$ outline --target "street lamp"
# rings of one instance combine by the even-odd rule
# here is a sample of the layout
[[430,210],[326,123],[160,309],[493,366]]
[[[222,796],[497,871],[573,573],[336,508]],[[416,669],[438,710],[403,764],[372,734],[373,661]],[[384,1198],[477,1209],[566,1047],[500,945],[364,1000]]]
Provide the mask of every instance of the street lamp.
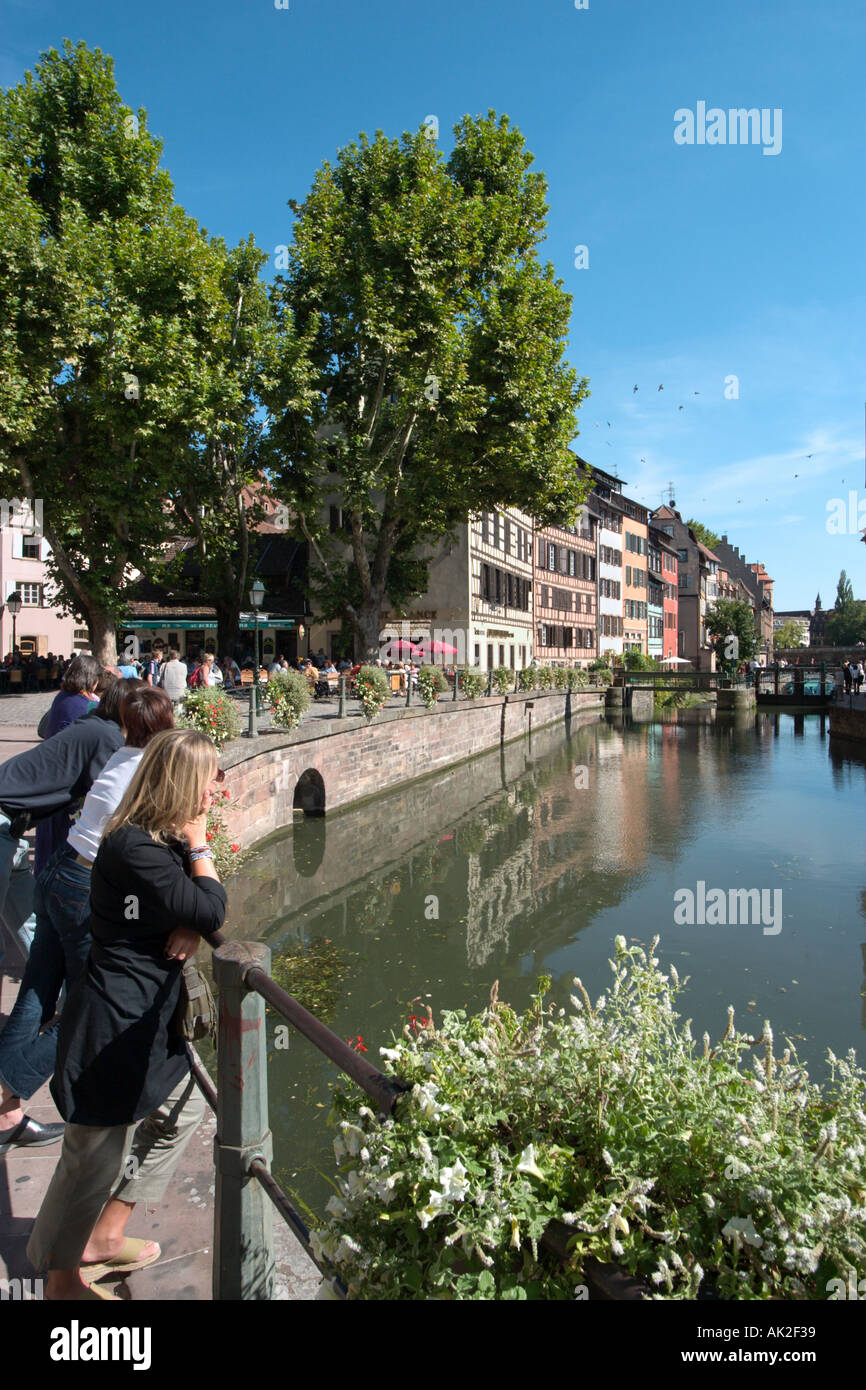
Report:
[[17,617],[20,612],[23,602],[20,592],[16,590],[6,599],[6,606],[12,616],[13,631],[12,634],[12,651],[14,656],[16,645],[16,627]]
[[259,732],[257,720],[259,692],[259,650],[258,627],[259,610],[264,600],[265,589],[261,581],[256,580],[251,587],[249,595],[254,612],[254,641],[255,645],[254,668],[254,682],[250,697],[250,705],[248,737],[257,737]]

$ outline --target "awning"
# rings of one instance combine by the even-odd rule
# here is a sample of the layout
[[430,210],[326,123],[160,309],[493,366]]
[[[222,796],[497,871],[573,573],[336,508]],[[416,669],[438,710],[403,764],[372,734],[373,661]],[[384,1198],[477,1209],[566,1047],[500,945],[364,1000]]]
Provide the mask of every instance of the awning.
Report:
[[188,630],[217,629],[218,625],[217,620],[212,618],[191,619],[187,618],[179,619],[154,616],[130,619],[119,625],[122,630],[140,629],[144,628],[175,631],[180,630]]

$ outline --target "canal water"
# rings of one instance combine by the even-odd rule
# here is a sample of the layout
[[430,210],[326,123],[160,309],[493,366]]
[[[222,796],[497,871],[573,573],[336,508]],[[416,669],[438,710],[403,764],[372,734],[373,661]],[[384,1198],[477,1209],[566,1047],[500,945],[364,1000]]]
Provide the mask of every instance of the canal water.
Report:
[[[866,758],[830,742],[825,716],[761,712],[746,719],[680,710],[678,722],[632,724],[598,717],[567,732],[559,725],[442,774],[375,798],[331,818],[303,821],[265,845],[229,883],[229,935],[270,944],[277,979],[374,1061],[413,1015],[484,1006],[497,979],[500,997],[519,1010],[527,1005],[540,973],[553,975],[553,999],[564,1005],[579,974],[594,998],[607,988],[615,935],[646,944],[658,933],[660,960],[692,978],[681,1003],[697,1037],[706,1029],[716,1040],[733,1003],[738,1027],[757,1036],[768,1017],[778,1040],[789,1037],[817,1080],[825,1075],[825,1051],[862,1050],[866,956]],[[275,1047],[277,1018],[269,1018],[269,1086],[276,1173],[309,1212],[320,1212],[333,1187],[332,1129],[326,1124],[335,1070],[291,1029],[287,1049]],[[714,890],[759,889],[764,916],[746,923],[714,922],[699,906]],[[694,922],[687,921],[686,889],[694,896]]]

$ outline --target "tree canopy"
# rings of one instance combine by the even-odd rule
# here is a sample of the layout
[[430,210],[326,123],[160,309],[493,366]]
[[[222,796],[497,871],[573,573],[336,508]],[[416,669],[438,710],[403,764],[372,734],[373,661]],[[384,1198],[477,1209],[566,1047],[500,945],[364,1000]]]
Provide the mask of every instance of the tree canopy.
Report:
[[52,49],[20,85],[0,95],[0,464],[4,485],[43,502],[44,532],[51,546],[50,569],[64,604],[86,620],[95,656],[115,660],[115,629],[136,576],[158,573],[166,542],[178,529],[177,501],[181,496],[201,503],[214,494],[213,441],[228,431],[235,457],[247,403],[225,352],[232,333],[233,278],[243,273],[220,241],[208,237],[174,202],[170,177],[160,165],[161,144],[147,131],[145,114],[125,108],[115,86],[111,58],[67,42],[62,54]]
[[[274,298],[278,322],[287,342],[288,367],[271,396],[271,447],[282,492],[290,495],[315,556],[317,593],[325,616],[343,615],[367,652],[375,650],[385,603],[398,604],[427,587],[427,563],[437,543],[470,515],[499,505],[521,507],[541,521],[572,519],[589,487],[568,447],[576,432],[575,413],[588,387],[562,359],[571,300],[537,252],[546,225],[545,185],[518,130],[492,112],[483,118],[464,118],[455,128],[455,146],[446,161],[425,129],[396,139],[361,136],[320,169],[304,202],[290,204],[296,218],[285,274],[277,282]],[[330,506],[340,508],[342,525],[329,526]],[[299,372],[300,353],[309,355],[309,375]]]
[[705,625],[718,661],[724,670],[733,671],[740,662],[749,661],[758,649],[758,640],[753,611],[749,604],[741,600],[719,599],[706,612]]
[[720,543],[720,537],[703,524],[691,518],[685,523],[692,531],[698,541],[709,549],[714,550]]

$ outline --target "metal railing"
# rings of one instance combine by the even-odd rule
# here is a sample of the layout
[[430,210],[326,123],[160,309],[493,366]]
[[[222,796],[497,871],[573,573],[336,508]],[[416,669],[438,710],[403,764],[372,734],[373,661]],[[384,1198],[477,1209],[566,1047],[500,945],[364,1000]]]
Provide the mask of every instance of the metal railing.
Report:
[[270,948],[260,943],[234,943],[218,932],[212,934],[214,977],[219,999],[216,1087],[194,1048],[189,1047],[192,1074],[218,1121],[214,1152],[216,1174],[212,1290],[214,1301],[272,1300],[275,1287],[275,1259],[271,1205],[276,1209],[314,1264],[330,1279],[335,1273],[314,1256],[307,1225],[271,1173],[273,1146],[268,1117],[266,1003],[365,1091],[383,1116],[391,1113],[399,1096],[409,1089],[405,1082],[383,1075],[270,978]]

